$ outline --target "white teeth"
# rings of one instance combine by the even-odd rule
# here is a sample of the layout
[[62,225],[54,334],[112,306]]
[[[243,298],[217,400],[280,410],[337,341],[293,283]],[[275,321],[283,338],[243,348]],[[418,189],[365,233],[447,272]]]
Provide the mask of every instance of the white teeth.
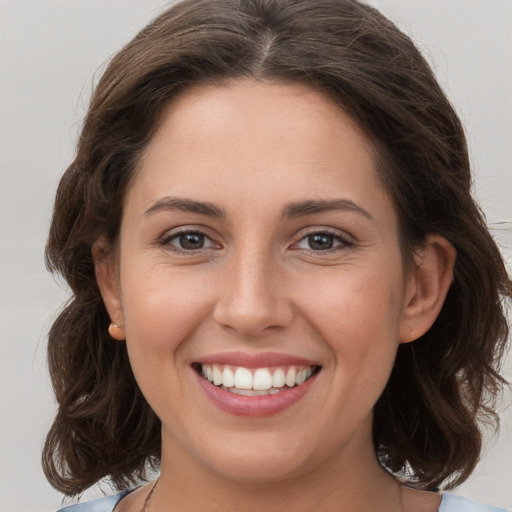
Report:
[[222,383],[224,387],[230,388],[234,387],[234,374],[232,370],[231,372],[231,368],[225,367],[222,376]]
[[288,387],[293,387],[296,383],[296,371],[294,367],[290,367],[290,368],[287,373],[286,376],[285,382]]
[[269,390],[273,385],[273,380],[271,375],[268,369],[264,368],[260,368],[255,371],[253,379],[252,388],[255,390]]
[[220,386],[236,393],[251,396],[274,394],[289,388],[300,385],[312,376],[313,372],[313,367],[302,367],[290,366],[287,368],[275,368],[272,374],[272,368],[264,368],[250,369],[242,367],[235,367],[227,365],[217,364],[203,364],[201,368],[201,375],[216,386]]
[[[240,395],[247,396],[264,396],[270,394],[270,390],[255,390],[251,389],[247,390],[245,389],[229,388],[228,390],[233,393]],[[279,390],[275,390],[278,391],[279,393]]]
[[285,375],[283,370],[281,369],[277,369],[274,373],[272,377],[272,387],[275,388],[279,388],[284,386],[285,384]]
[[252,389],[253,385],[253,380],[251,372],[247,369],[242,367],[238,367],[235,373],[234,378],[234,386],[239,389],[244,389],[248,390]]
[[212,373],[213,379],[214,386],[215,385],[217,386],[223,383],[223,377],[221,372],[218,366],[214,364]]

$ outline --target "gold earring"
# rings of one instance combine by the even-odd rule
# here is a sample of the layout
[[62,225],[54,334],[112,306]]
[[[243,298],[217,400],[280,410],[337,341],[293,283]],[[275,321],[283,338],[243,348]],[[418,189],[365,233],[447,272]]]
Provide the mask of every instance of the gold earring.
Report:
[[125,339],[125,334],[123,328],[121,327],[117,324],[113,322],[109,325],[108,331],[111,337],[116,340],[121,341]]

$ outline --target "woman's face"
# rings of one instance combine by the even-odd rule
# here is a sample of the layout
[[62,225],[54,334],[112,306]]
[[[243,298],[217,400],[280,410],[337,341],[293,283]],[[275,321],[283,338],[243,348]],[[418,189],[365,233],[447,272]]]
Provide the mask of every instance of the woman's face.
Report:
[[399,245],[397,218],[390,199],[376,173],[372,148],[355,123],[324,95],[304,85],[241,81],[218,86],[200,86],[187,90],[171,104],[146,151],[126,197],[117,260],[108,271],[100,270],[98,274],[111,319],[124,327],[130,359],[138,384],[163,425],[163,470],[167,464],[195,468],[240,481],[261,481],[284,478],[353,459],[374,460],[371,436],[372,409],[387,382],[399,343],[414,338],[410,309],[417,291],[416,277],[405,270]]

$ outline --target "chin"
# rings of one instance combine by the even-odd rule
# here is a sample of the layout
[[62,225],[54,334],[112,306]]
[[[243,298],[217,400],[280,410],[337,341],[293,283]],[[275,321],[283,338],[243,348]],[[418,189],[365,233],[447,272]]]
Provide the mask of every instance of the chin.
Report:
[[283,439],[282,435],[273,436],[269,433],[263,434],[256,434],[253,432],[240,435],[233,434],[230,442],[220,443],[211,449],[202,452],[203,462],[217,475],[230,481],[248,484],[267,484],[284,480],[308,472],[311,467],[311,459],[302,440]]
[[230,481],[250,485],[269,485],[273,483],[281,482],[290,478],[299,476],[308,472],[307,466],[303,461],[299,462],[280,459],[276,460],[272,455],[268,457],[258,457],[256,460],[248,458],[242,461],[239,456],[234,460],[223,460],[219,465],[214,468],[219,476]]

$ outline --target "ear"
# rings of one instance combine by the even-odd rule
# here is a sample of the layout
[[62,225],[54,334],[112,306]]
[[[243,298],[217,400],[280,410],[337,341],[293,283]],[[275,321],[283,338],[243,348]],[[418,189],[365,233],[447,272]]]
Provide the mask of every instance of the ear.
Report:
[[93,244],[92,253],[95,269],[96,280],[106,308],[112,322],[108,333],[115,339],[120,341],[125,339],[123,327],[124,323],[119,287],[117,258],[114,252],[104,238],[100,238]]
[[440,312],[453,279],[453,268],[456,258],[456,250],[445,238],[439,235],[429,235],[421,246],[414,252],[414,268],[411,269],[407,278],[405,302],[400,324],[399,335],[399,343],[405,343],[413,341],[425,334],[435,321]]

